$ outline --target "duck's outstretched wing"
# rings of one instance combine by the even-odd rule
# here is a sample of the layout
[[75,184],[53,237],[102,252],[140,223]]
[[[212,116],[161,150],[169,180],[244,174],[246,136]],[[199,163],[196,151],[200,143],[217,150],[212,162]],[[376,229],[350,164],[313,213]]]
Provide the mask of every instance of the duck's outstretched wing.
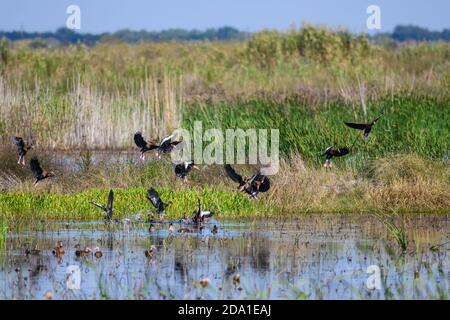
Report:
[[242,176],[237,173],[229,164],[225,164],[224,167],[227,174],[229,178],[230,178],[234,181],[240,184],[240,185],[244,183],[243,180]]
[[35,177],[37,177],[43,174],[43,170],[37,158],[36,159],[35,157],[30,160],[30,166],[31,170],[33,173]]
[[107,210],[110,211],[112,211],[113,207],[114,193],[112,189],[111,189],[108,196]]
[[336,149],[334,153],[333,152],[333,156],[339,157],[342,156],[347,155],[350,151],[350,149],[346,147],[342,147],[337,149]]
[[345,122],[345,126],[346,125],[351,128],[355,129],[362,130],[366,129],[367,125],[365,124],[361,124],[355,123]]
[[385,113],[381,113],[380,115],[371,122],[372,125],[376,123],[384,114]]
[[260,192],[265,192],[269,190],[270,188],[270,181],[268,177],[264,176],[262,176],[258,190]]
[[136,132],[134,136],[134,141],[136,145],[140,148],[145,148],[150,150],[155,149],[158,147],[157,145],[152,143],[148,143],[143,137],[141,132]]
[[88,202],[91,204],[101,209],[105,212],[109,211],[108,210],[106,207],[98,203],[92,202]]

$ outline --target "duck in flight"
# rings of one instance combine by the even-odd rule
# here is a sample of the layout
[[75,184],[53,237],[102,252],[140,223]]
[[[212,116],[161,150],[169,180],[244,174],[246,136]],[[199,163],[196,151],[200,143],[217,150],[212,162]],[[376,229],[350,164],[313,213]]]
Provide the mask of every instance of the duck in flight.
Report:
[[369,123],[364,124],[345,122],[345,123],[348,127],[359,130],[363,130],[364,139],[367,139],[372,129],[375,124],[383,115],[383,113],[380,115],[371,122]]
[[12,140],[15,145],[16,145],[18,152],[19,156],[17,164],[23,164],[21,165],[25,166],[25,156],[29,150],[33,148],[34,147],[30,144],[25,142],[22,137],[13,137]]
[[167,136],[162,139],[159,144],[152,142],[148,143],[142,136],[141,132],[136,132],[134,136],[134,140],[136,145],[140,148],[141,156],[140,158],[143,162],[145,159],[145,152],[156,149],[157,151],[156,155],[160,159],[162,154],[166,154],[172,152],[175,146],[182,142],[180,141],[173,141],[174,135]]
[[193,160],[189,161],[185,161],[179,164],[175,165],[175,172],[176,176],[182,179],[186,184],[187,180],[187,176],[192,169],[201,170],[195,164]]
[[[161,199],[158,193],[154,188],[150,188],[147,192],[147,198],[153,205],[156,209],[156,213],[158,213],[160,217],[160,221],[164,221],[164,212],[167,207],[172,204],[172,201],[168,201],[168,203],[164,203]],[[153,210],[151,213],[152,217],[153,215]]]
[[193,223],[198,224],[196,225],[203,223],[208,219],[214,215],[214,212],[208,211],[203,211],[200,199],[198,199],[198,208],[195,212],[194,210],[194,215],[192,219]]
[[30,160],[30,167],[32,172],[35,177],[35,180],[33,184],[36,185],[38,182],[48,178],[56,176],[54,172],[48,172],[42,169],[39,162],[37,158],[35,158],[35,157]]
[[135,143],[140,149],[141,154],[140,156],[140,160],[144,161],[145,159],[145,153],[154,149],[158,148],[158,145],[154,143],[148,143],[143,137],[141,132],[136,132],[134,135],[134,139]]
[[335,157],[340,157],[346,155],[350,152],[350,149],[346,147],[338,148],[334,148],[331,146],[330,146],[326,148],[324,152],[321,156],[326,156],[326,161],[325,159],[324,167],[327,169],[331,169],[332,165],[332,158]]
[[239,174],[228,164],[224,166],[227,174],[233,181],[238,183],[238,190],[245,192],[252,198],[256,198],[260,192],[267,192],[270,188],[270,182],[269,178],[259,172],[258,172],[249,178],[247,176],[243,176]]
[[106,207],[98,203],[93,202],[89,202],[93,205],[99,208],[104,211],[106,221],[109,222],[113,221],[112,220],[113,212],[113,207],[114,193],[112,189],[111,189],[108,196],[108,200],[107,205]]
[[182,142],[173,140],[174,136],[175,135],[171,135],[163,138],[160,142],[158,147],[157,148],[156,156],[160,159],[162,154],[167,154],[173,151],[176,146]]

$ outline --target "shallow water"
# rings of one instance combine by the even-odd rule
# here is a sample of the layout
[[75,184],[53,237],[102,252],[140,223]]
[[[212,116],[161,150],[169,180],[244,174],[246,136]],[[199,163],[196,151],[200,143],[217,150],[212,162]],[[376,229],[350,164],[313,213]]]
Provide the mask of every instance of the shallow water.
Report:
[[[42,299],[49,291],[54,299],[200,299],[448,299],[450,286],[449,239],[449,216],[416,215],[407,219],[410,242],[407,252],[402,254],[381,223],[373,216],[309,215],[295,220],[258,221],[211,221],[201,230],[194,228],[185,233],[178,232],[182,225],[175,223],[175,233],[168,232],[168,224],[156,224],[154,231],[150,232],[148,223],[106,226],[102,222],[86,223],[57,223],[40,227],[11,231],[7,237],[6,250],[0,256],[0,299]],[[92,248],[98,246],[104,254],[99,260],[93,256],[76,258],[75,244]],[[72,268],[80,270],[80,289],[68,289],[66,272]],[[372,265],[380,267],[379,288],[377,281],[371,282],[375,289],[368,289],[366,282],[371,275],[365,271]],[[63,242],[65,254],[57,259],[51,252],[58,240]],[[150,259],[143,254],[152,244],[157,247],[156,254]],[[199,282],[203,278],[209,278],[209,283],[204,289]],[[38,253],[25,254],[25,248],[40,250]],[[212,233],[213,224],[218,226],[218,233]],[[76,283],[76,271],[70,279]]]

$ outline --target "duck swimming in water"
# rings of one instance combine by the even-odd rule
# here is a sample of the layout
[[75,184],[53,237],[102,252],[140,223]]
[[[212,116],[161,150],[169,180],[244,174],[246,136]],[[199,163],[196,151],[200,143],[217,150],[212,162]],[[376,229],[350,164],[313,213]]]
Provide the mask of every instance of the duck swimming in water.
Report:
[[103,255],[102,251],[98,248],[100,247],[95,247],[94,250],[94,256],[98,259],[100,259]]
[[154,245],[151,245],[149,249],[145,250],[145,252],[144,253],[147,258],[152,258],[156,255],[157,249],[158,248]]
[[88,247],[86,247],[82,250],[79,244],[78,243],[75,247],[75,256],[78,257],[86,257],[91,253],[91,249]]
[[350,152],[350,149],[346,147],[336,148],[338,149],[336,149],[331,146],[330,146],[326,148],[324,152],[321,156],[326,156],[326,161],[325,159],[324,167],[327,169],[331,169],[332,165],[332,158],[335,157],[340,157],[346,155]]
[[65,251],[63,247],[62,241],[58,241],[55,247],[52,251],[52,254],[57,257],[64,255]]

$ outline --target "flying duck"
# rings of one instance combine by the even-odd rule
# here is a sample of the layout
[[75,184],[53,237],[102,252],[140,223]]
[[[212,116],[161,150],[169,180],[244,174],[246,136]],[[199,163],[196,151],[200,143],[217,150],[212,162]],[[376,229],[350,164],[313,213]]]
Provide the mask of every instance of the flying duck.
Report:
[[346,147],[343,147],[336,149],[331,146],[330,146],[326,148],[324,152],[321,156],[325,156],[326,154],[326,159],[324,165],[325,168],[330,168],[331,170],[332,164],[332,158],[335,157],[340,157],[346,155],[350,152],[350,149]]
[[[172,204],[172,201],[168,201],[168,203],[164,203],[157,192],[154,188],[150,188],[147,192],[147,198],[153,205],[156,209],[156,213],[158,213],[160,217],[160,220],[163,221],[164,219],[164,212],[167,207]],[[151,213],[153,217],[153,212],[151,212]]]
[[106,207],[98,203],[93,202],[89,202],[93,205],[94,205],[104,211],[106,221],[110,222],[111,221],[112,221],[113,210],[113,206],[114,194],[112,189],[111,189],[108,196],[108,202]]
[[148,143],[143,137],[141,132],[137,132],[134,134],[134,138],[135,144],[140,148],[141,156],[140,154],[140,158],[143,162],[145,159],[145,153],[148,151],[158,148],[158,145],[152,142],[153,143]]
[[207,211],[203,211],[200,199],[198,199],[198,207],[197,211],[194,211],[194,215],[192,220],[195,224],[199,224],[205,222],[206,220],[214,215],[214,212]]
[[382,114],[373,120],[372,122],[364,124],[353,123],[345,122],[345,126],[346,125],[351,128],[364,131],[364,139],[367,139],[372,129],[372,128],[375,124],[383,115],[383,112]]
[[259,172],[258,172],[250,178],[247,184],[245,191],[247,193],[253,198],[257,198],[257,195],[261,192],[265,192],[269,190],[270,188],[270,180],[264,175],[263,175]]
[[224,165],[227,175],[234,181],[239,183],[238,188],[241,191],[245,192],[250,195],[251,198],[256,198],[259,192],[267,192],[270,188],[270,180],[264,175],[259,172],[253,175],[250,179],[246,176],[242,176],[235,171],[229,164]]
[[17,164],[23,164],[21,165],[25,166],[25,156],[29,150],[33,148],[33,146],[32,145],[28,143],[26,144],[22,137],[13,137],[12,140],[15,145],[16,145],[18,152],[19,156]]
[[184,182],[187,182],[187,176],[188,174],[193,168],[199,170],[198,166],[196,166],[193,160],[189,161],[185,161],[182,163],[175,165],[175,172],[176,176],[182,179],[183,179]]
[[158,158],[161,158],[161,155],[169,153],[173,151],[174,147],[181,143],[181,141],[172,141],[172,140],[174,137],[174,135],[170,135],[163,138],[160,142],[158,148],[157,146],[157,150],[156,154]]
[[248,177],[246,176],[242,176],[237,173],[229,164],[225,164],[224,167],[227,174],[233,181],[238,183],[239,184],[237,188],[241,191],[244,191],[245,187],[246,183],[247,185]]
[[38,182],[47,178],[53,177],[55,176],[54,172],[48,172],[42,169],[39,162],[37,158],[36,159],[35,157],[30,160],[30,167],[35,177],[35,180],[33,184],[36,185]]

